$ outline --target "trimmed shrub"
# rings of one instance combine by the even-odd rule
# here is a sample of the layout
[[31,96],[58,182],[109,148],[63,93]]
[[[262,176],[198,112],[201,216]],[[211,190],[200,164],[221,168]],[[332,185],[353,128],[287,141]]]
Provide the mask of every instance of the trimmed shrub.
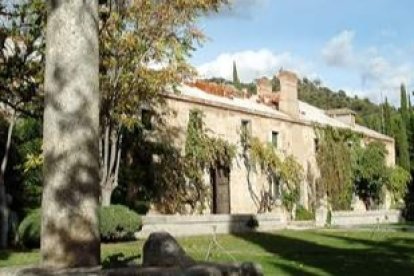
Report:
[[17,232],[18,238],[18,242],[25,247],[30,248],[36,248],[40,246],[41,213],[41,209],[35,209],[26,216],[20,224]]
[[[133,211],[122,205],[112,205],[108,207],[102,207],[99,209],[100,225],[100,230],[101,240],[105,242],[114,242],[132,240],[134,239],[134,232],[140,230],[141,226],[141,217]],[[41,209],[36,209],[23,219],[18,228],[18,243],[27,248],[36,248],[40,246],[41,213]]]
[[122,205],[113,205],[108,207],[101,207],[99,211],[100,221],[100,228],[101,240],[105,242],[125,241],[134,239],[134,233],[141,229],[141,220],[140,216],[133,211]]
[[295,220],[299,221],[303,221],[314,220],[315,218],[314,214],[303,207],[304,206],[299,205],[298,207],[297,205]]

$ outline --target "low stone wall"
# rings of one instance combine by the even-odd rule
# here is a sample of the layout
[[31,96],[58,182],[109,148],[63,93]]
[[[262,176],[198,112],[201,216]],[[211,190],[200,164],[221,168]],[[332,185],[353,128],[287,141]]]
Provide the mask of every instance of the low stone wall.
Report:
[[[240,214],[228,215],[190,215],[186,216],[178,215],[147,215],[142,218],[143,226],[142,230],[137,233],[137,238],[146,238],[153,232],[165,231],[177,236],[206,235],[216,233],[221,234],[247,232],[252,230],[263,231],[270,231],[286,228],[286,222],[281,214],[273,213],[267,213],[269,214],[244,215]],[[257,228],[251,227],[255,219],[258,224]]]
[[378,224],[383,224],[396,223],[401,222],[402,218],[400,210],[375,210],[371,211],[340,211],[332,212],[331,221],[331,225],[336,226],[348,226],[359,225]]

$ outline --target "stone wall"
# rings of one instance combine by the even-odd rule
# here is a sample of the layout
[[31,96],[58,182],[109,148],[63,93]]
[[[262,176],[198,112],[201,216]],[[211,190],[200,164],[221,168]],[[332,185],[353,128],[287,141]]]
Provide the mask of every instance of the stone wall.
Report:
[[[174,236],[184,236],[221,234],[246,232],[254,230],[261,231],[268,231],[282,229],[286,227],[286,220],[282,214],[272,213],[266,213],[268,214],[245,215],[241,214],[237,215],[191,215],[187,216],[175,215],[148,215],[143,217],[143,227],[141,231],[137,233],[137,238],[146,238],[153,232],[165,231],[174,234]],[[258,222],[258,228],[254,227],[255,220]]]
[[350,226],[359,225],[382,224],[399,223],[402,219],[401,210],[374,210],[372,211],[344,211],[332,212],[331,219],[331,226]]

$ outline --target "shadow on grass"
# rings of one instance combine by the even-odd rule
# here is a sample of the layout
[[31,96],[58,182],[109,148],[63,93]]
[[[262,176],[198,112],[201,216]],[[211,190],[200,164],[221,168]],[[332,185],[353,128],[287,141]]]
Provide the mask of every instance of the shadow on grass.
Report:
[[122,253],[117,253],[106,257],[102,262],[102,266],[104,269],[113,268],[118,268],[127,267],[132,265],[136,266],[138,264],[134,261],[140,259],[141,255],[127,256],[129,257],[126,256]]
[[291,266],[274,262],[274,266],[290,275],[314,275],[314,272],[310,273],[309,269],[321,271],[321,274],[338,275],[388,275],[392,273],[397,273],[397,275],[412,275],[414,268],[414,248],[396,244],[395,239],[390,239],[380,242],[344,237],[333,235],[326,235],[322,233],[311,233],[321,239],[337,239],[338,244],[344,240],[362,245],[354,248],[342,248],[338,245],[332,244],[333,245],[320,244],[316,241],[303,240],[300,236],[301,232],[298,232],[298,237],[287,236],[282,233],[260,233],[239,234],[232,234],[251,243],[258,245],[269,253],[274,254],[275,258],[279,258],[283,261],[294,262],[298,266]]
[[9,258],[10,254],[11,253],[7,250],[0,250],[0,260],[7,260]]

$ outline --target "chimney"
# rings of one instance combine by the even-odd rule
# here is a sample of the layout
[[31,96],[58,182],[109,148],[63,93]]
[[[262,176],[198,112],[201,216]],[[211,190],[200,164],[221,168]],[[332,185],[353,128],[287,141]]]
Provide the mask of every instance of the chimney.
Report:
[[325,111],[326,114],[330,117],[338,120],[342,122],[351,126],[355,126],[355,118],[356,112],[353,111],[353,110],[346,108],[342,108],[338,109],[333,109]]
[[272,93],[272,85],[271,80],[265,77],[263,77],[261,78],[256,80],[257,95],[260,97],[264,97],[269,94]]
[[289,115],[294,118],[299,118],[299,113],[298,90],[298,79],[295,73],[287,71],[280,71],[277,77],[280,82],[280,91],[279,110]]

